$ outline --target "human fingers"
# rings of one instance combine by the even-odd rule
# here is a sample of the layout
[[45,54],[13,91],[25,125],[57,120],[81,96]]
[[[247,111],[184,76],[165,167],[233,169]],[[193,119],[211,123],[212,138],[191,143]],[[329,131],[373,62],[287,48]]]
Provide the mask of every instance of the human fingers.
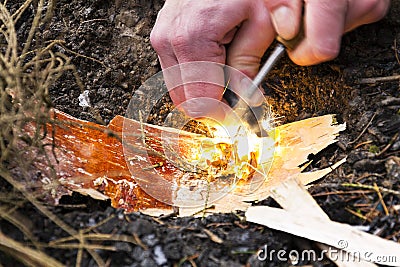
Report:
[[295,37],[299,31],[301,22],[302,8],[303,4],[303,0],[265,0],[265,3],[271,15],[272,22],[275,29],[278,35],[284,39],[289,40]]
[[[160,61],[164,63],[164,67],[177,62],[180,64],[197,61],[208,61],[221,63],[225,63],[226,55],[225,45],[231,42],[234,37],[238,27],[244,20],[248,19],[250,14],[249,10],[253,1],[244,1],[240,0],[228,1],[215,1],[207,0],[200,2],[183,0],[164,6],[164,7],[157,20],[159,25],[168,20],[171,21],[169,28],[164,31],[159,30],[163,27],[158,27],[152,33],[152,43],[160,57]],[[221,100],[224,90],[224,72],[222,67],[212,68],[185,68],[181,70],[181,75],[184,86],[177,89],[173,95],[178,96],[173,99],[175,104],[181,104],[185,101],[207,97],[213,99]],[[196,117],[207,115],[217,109],[216,102],[206,103],[208,101],[190,101],[190,105],[182,105],[189,116]],[[203,82],[199,82],[198,78],[204,78]],[[178,10],[178,14],[170,15]],[[165,59],[167,54],[171,57]]]
[[345,30],[346,14],[348,5],[347,0],[337,0],[333,1],[329,0],[306,0],[304,8],[304,31],[305,37],[294,50],[289,53],[290,58],[298,65],[310,65],[320,63],[334,58],[338,55],[340,48],[341,38]]
[[153,47],[157,54],[163,73],[164,80],[169,91],[169,94],[173,102],[179,105],[185,99],[179,67],[172,67],[179,64],[172,47],[170,43],[170,37],[172,30],[171,24],[174,20],[176,15],[170,10],[176,10],[178,7],[178,1],[166,1],[164,7],[158,12],[157,18],[150,35],[150,40]]
[[162,69],[164,81],[169,93],[171,100],[178,105],[184,101],[185,97],[183,88],[183,84],[181,76],[180,70],[177,59],[175,57],[164,55],[161,60],[159,56],[159,61]]
[[[174,50],[180,63],[189,62],[200,60],[231,64],[227,57],[225,45],[233,46],[240,30],[243,24],[252,19],[254,5],[253,2],[262,2],[260,1],[251,1],[235,0],[233,1],[221,1],[215,6],[215,1],[207,7],[203,5],[201,13],[213,14],[205,19],[207,20],[205,27],[187,27],[187,32],[175,37],[173,41]],[[225,116],[223,108],[223,103],[211,101],[211,99],[216,99],[221,100],[225,89],[225,74],[223,66],[214,66],[206,68],[195,68],[182,71],[182,78],[186,81],[190,81],[200,74],[200,69],[203,78],[207,77],[207,81],[213,81],[206,84],[185,84],[185,96],[189,106],[186,109],[186,113],[193,117],[198,117],[205,114],[210,117],[217,117],[222,118]],[[201,15],[195,20],[197,13],[192,16],[190,22],[204,19]],[[185,39],[189,37],[190,46]],[[206,101],[206,97],[210,98],[210,101]],[[196,103],[195,105],[188,103]]]
[[333,59],[337,56],[340,50],[341,38],[344,33],[353,29],[361,25],[374,22],[380,19],[386,14],[390,4],[390,0],[339,0],[335,1],[323,0],[307,0],[305,3],[304,25],[305,29],[305,38],[295,49],[289,53],[290,58],[296,63],[300,65],[310,65],[319,63]]
[[[247,20],[242,23],[227,51],[227,64],[232,67],[227,75],[230,82],[230,88],[239,95],[242,96],[247,103],[252,106],[257,106],[261,104],[263,100],[263,97],[261,93],[248,97],[245,91],[251,87],[251,79],[255,77],[259,69],[261,59],[266,50],[275,38],[276,33],[272,24],[268,8],[266,6],[263,1],[253,1]],[[235,71],[236,68],[239,72]]]
[[225,114],[223,104],[221,101],[224,90],[224,83],[223,64],[209,61],[194,61],[190,62],[179,64],[183,85],[185,101],[181,102],[180,106],[187,115],[194,118],[202,118],[207,117],[218,120],[224,119]]
[[351,30],[361,25],[370,23],[375,22],[379,20],[384,17],[388,10],[390,5],[390,0],[348,0],[348,8],[346,16],[345,29],[346,32]]

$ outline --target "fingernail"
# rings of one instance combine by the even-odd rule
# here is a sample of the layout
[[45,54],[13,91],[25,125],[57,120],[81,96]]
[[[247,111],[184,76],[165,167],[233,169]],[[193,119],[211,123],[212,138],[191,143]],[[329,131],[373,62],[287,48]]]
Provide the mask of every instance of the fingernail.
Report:
[[296,23],[294,13],[291,9],[286,6],[280,6],[272,12],[272,21],[275,28],[279,36],[280,36],[285,39],[289,40],[295,37],[296,32],[295,31],[296,27]]

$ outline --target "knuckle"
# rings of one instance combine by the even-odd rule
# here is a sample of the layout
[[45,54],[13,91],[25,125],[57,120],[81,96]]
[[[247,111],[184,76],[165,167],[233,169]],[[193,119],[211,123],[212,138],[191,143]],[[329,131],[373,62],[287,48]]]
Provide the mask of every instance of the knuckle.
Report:
[[261,60],[261,56],[257,55],[248,55],[250,54],[245,55],[241,54],[237,55],[233,55],[231,54],[228,59],[227,61],[228,65],[233,66],[237,69],[239,70],[246,75],[250,77],[254,77],[256,75],[260,65]]
[[366,11],[367,9],[369,19],[371,23],[372,22],[377,21],[383,18],[386,14],[389,8],[390,2],[390,0],[364,0],[363,5],[364,3],[365,9]]
[[301,1],[299,0],[265,0],[264,2],[268,9],[273,10],[281,6],[294,7],[300,7],[301,5]]
[[390,4],[390,0],[375,0],[376,4],[375,8],[376,20],[382,19],[387,13],[389,9]]
[[171,45],[176,48],[181,49],[187,49],[189,46],[191,42],[191,38],[192,39],[189,34],[179,33],[180,32],[173,34],[172,38],[171,39]]
[[167,33],[164,34],[157,29],[155,28],[154,27],[150,34],[150,42],[153,48],[158,52],[164,51],[168,49],[169,47],[169,43],[170,43],[169,39],[166,34]]
[[316,42],[312,48],[312,51],[315,58],[320,62],[332,60],[338,56],[340,51],[340,42],[339,42],[335,39],[330,39],[332,40],[327,40]]
[[193,31],[187,32],[189,31],[184,31],[180,32],[177,32],[172,35],[170,41],[172,48],[179,59],[187,61],[200,60],[207,56],[207,52],[211,49],[209,45],[204,45],[207,43],[205,39],[199,35],[193,33]]
[[170,44],[169,29],[165,26],[169,24],[167,23],[169,20],[167,13],[165,5],[159,12],[155,23],[150,33],[150,42],[152,46],[156,51],[157,52],[163,52],[170,49]]

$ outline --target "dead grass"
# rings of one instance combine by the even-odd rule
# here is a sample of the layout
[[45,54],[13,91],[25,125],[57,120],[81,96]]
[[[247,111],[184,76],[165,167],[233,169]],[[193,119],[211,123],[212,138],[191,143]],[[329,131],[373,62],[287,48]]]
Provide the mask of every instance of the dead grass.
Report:
[[[13,186],[15,191],[12,195],[1,191],[0,204],[0,220],[8,221],[21,231],[28,240],[26,245],[13,240],[0,231],[0,250],[28,266],[62,266],[62,264],[43,252],[43,247],[55,247],[55,244],[40,244],[32,233],[30,226],[30,219],[18,212],[18,208],[27,202],[31,202],[36,209],[70,235],[75,242],[70,244],[64,244],[63,248],[78,249],[76,265],[80,266],[83,250],[87,251],[99,266],[105,266],[104,262],[94,249],[106,249],[102,246],[89,244],[86,240],[97,239],[94,235],[85,236],[85,231],[76,230],[65,223],[55,215],[43,204],[37,198],[37,192],[33,189],[41,187],[40,179],[33,179],[32,174],[35,161],[38,155],[45,158],[51,168],[50,161],[45,149],[46,146],[54,146],[43,141],[46,135],[52,135],[46,129],[46,124],[52,123],[49,114],[52,105],[49,95],[49,89],[60,76],[67,71],[72,71],[77,81],[77,86],[81,86],[80,80],[69,58],[64,54],[55,51],[54,47],[63,41],[57,40],[45,43],[40,38],[40,30],[46,28],[52,15],[56,0],[26,0],[12,15],[7,8],[11,5],[5,1],[0,4],[0,168],[0,177]],[[35,14],[29,25],[28,36],[23,42],[19,42],[15,26],[22,15],[29,8],[33,9]],[[34,125],[33,134],[27,134],[25,130],[28,125]],[[104,240],[105,236],[99,236],[100,240]],[[55,175],[54,168],[51,173]]]

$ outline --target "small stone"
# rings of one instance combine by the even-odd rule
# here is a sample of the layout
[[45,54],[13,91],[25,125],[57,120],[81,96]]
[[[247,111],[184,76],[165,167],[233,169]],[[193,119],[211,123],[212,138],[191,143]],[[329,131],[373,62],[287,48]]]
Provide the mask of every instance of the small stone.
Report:
[[167,263],[167,258],[166,258],[164,253],[161,247],[161,245],[160,247],[159,245],[154,248],[154,259],[157,263],[158,265],[162,265]]
[[154,227],[149,221],[142,219],[138,219],[128,227],[127,231],[131,234],[137,234],[139,237],[152,234],[154,231]]
[[394,157],[386,160],[385,165],[386,171],[388,175],[391,179],[398,180],[400,179],[400,157]]
[[381,160],[366,159],[362,159],[354,163],[353,168],[359,171],[367,171],[377,173],[384,171],[384,162]]
[[89,96],[89,90],[84,90],[83,93],[80,94],[78,98],[79,102],[79,106],[84,107],[89,107],[91,106]]
[[164,248],[164,252],[167,258],[173,260],[178,260],[182,258],[183,257],[182,252],[182,244],[181,244],[177,242],[172,242],[167,244],[166,244]]
[[147,235],[142,238],[142,242],[148,246],[151,247],[155,246],[159,241],[155,234],[150,234],[148,235]]
[[395,142],[392,146],[390,150],[392,151],[396,151],[400,149],[400,141],[396,141],[398,142]]
[[158,266],[156,262],[151,258],[144,258],[140,265],[141,266],[145,267],[154,266]]
[[[143,255],[145,251],[139,246],[135,246],[132,250],[131,253],[131,257],[136,260],[139,261],[145,256]],[[146,252],[148,253],[147,250]]]

